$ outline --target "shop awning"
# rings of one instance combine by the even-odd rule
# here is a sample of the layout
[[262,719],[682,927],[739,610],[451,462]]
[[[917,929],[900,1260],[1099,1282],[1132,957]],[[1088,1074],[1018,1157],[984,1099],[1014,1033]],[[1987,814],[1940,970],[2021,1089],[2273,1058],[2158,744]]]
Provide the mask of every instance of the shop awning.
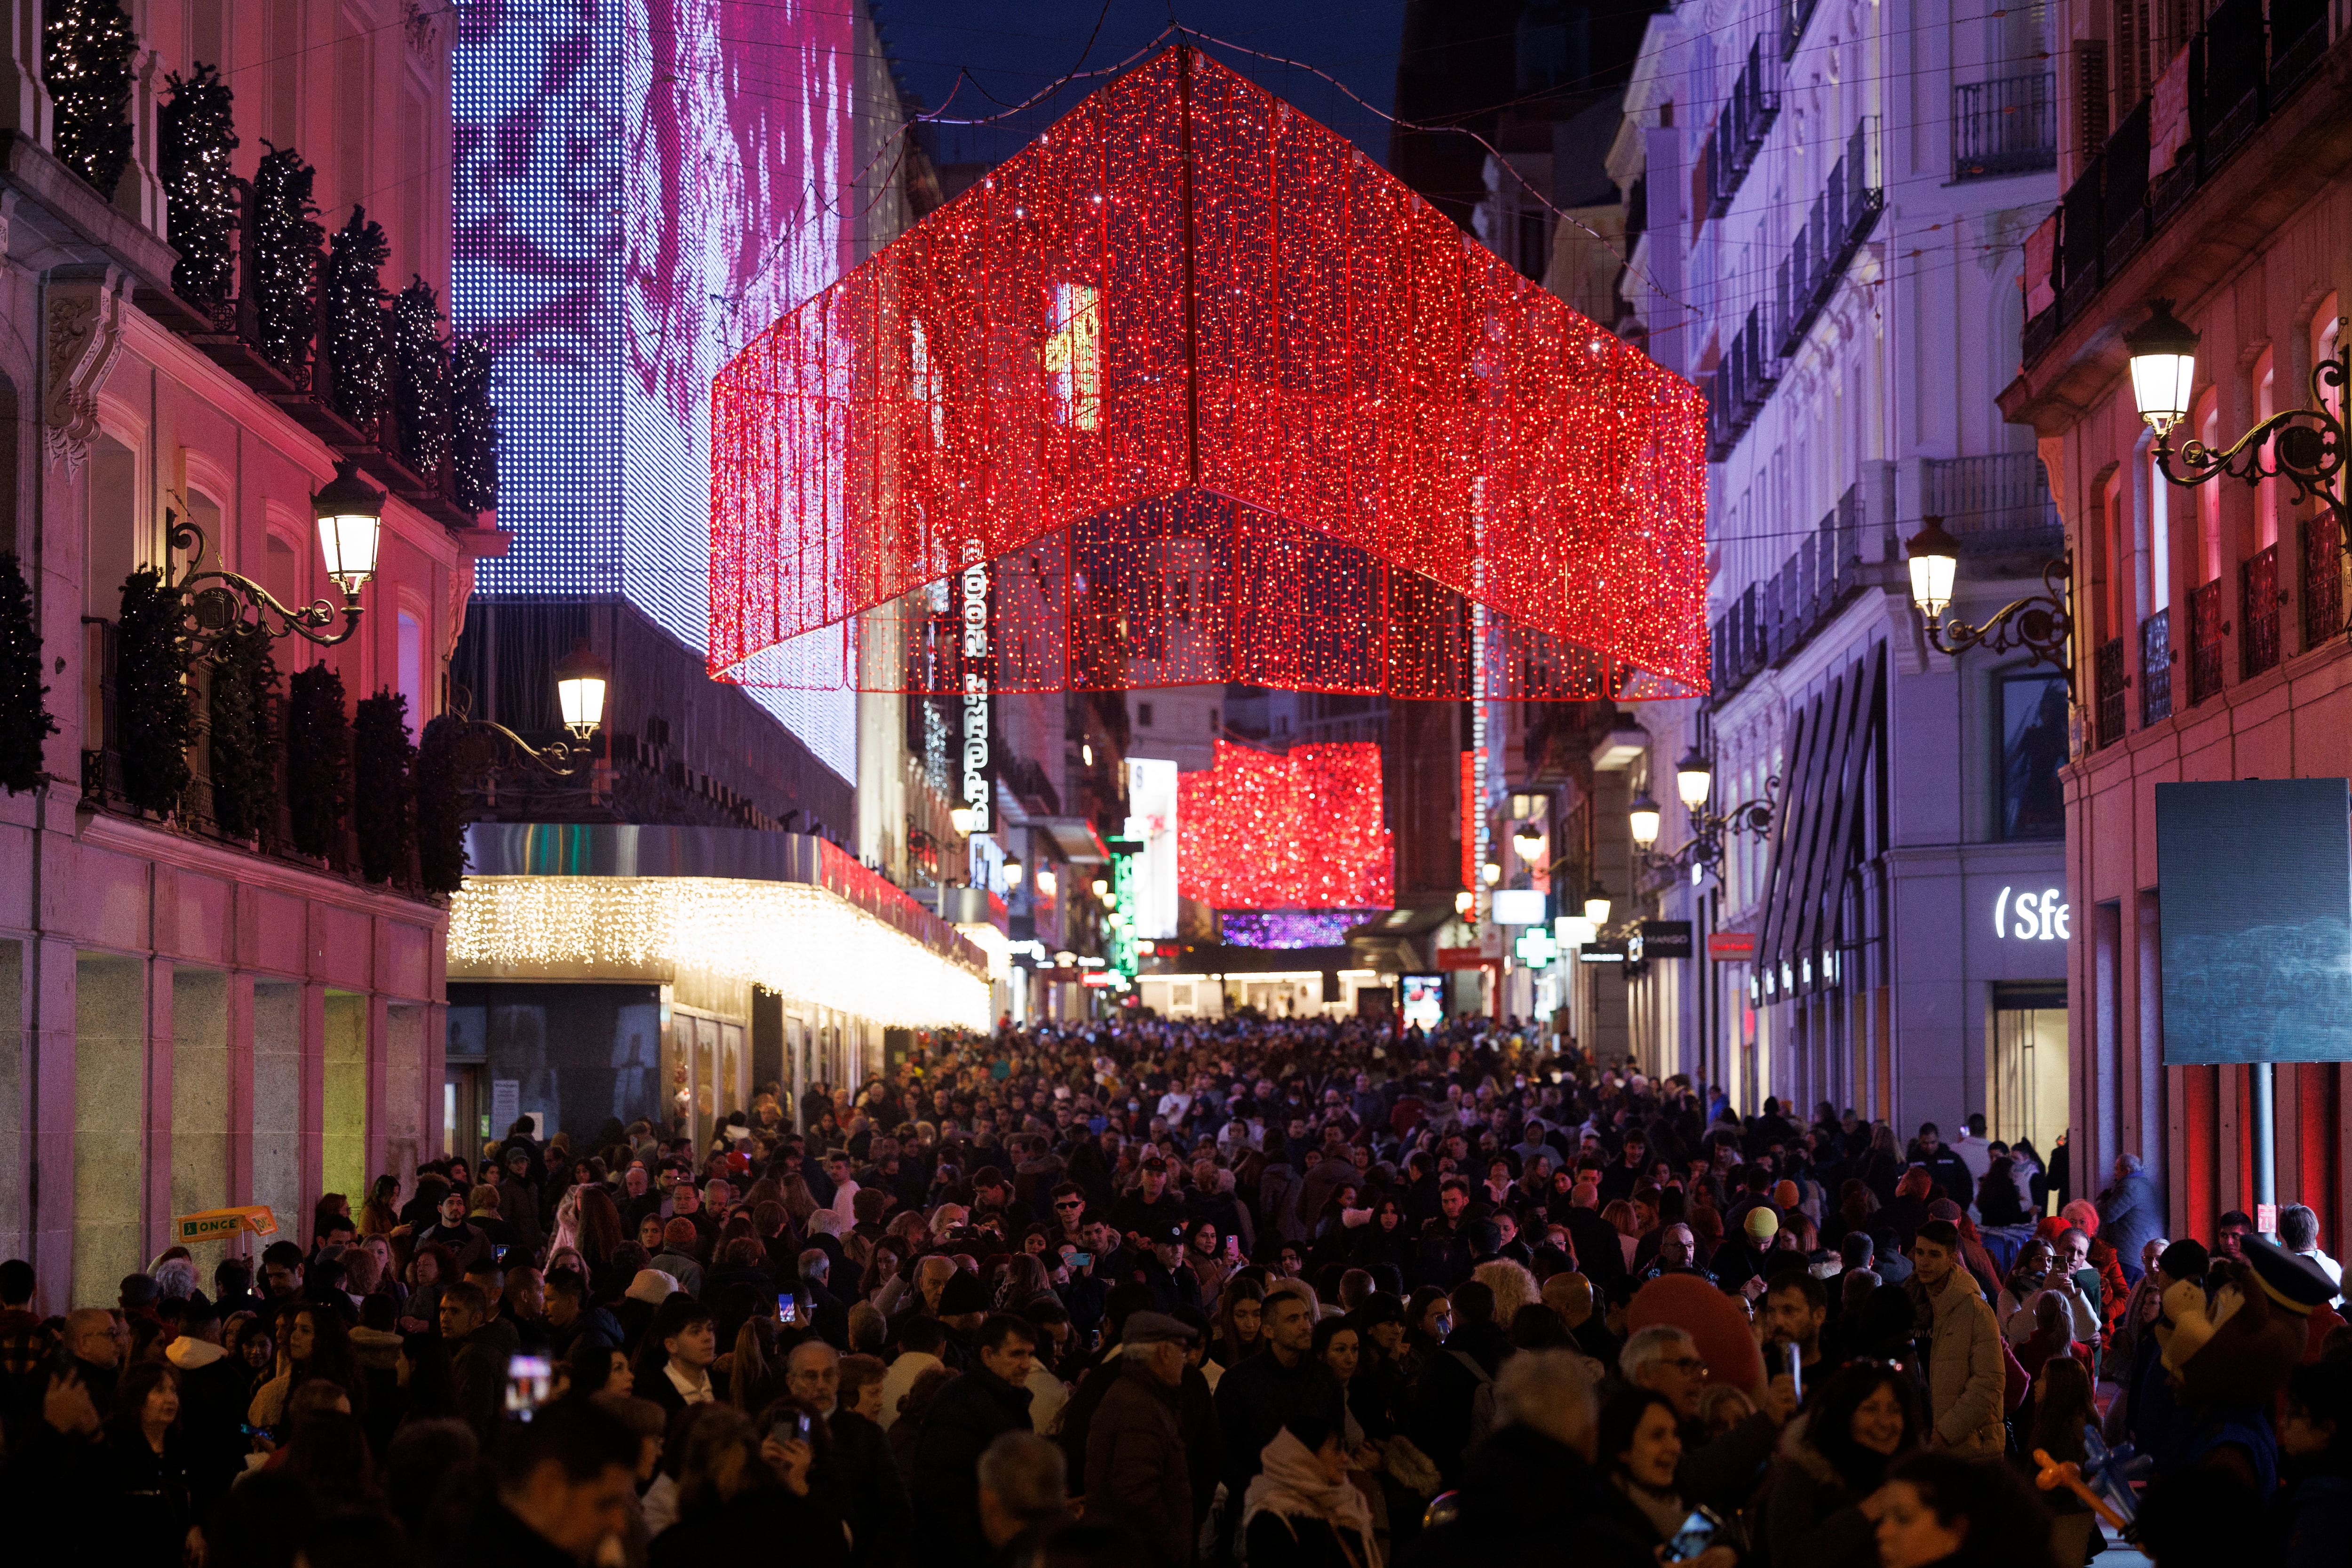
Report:
[[1780,996],[1835,973],[1839,904],[1864,822],[1870,752],[1884,737],[1883,650],[1875,647],[1836,677],[1792,718],[1787,778],[1771,836],[1771,856],[1755,959],[1765,998]]

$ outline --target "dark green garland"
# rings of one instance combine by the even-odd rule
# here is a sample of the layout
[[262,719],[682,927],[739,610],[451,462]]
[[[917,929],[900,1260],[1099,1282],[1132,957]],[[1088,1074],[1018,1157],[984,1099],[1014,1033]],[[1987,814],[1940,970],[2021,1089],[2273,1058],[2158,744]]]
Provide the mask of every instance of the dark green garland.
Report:
[[60,161],[110,203],[131,158],[133,143],[130,112],[138,42],[131,22],[116,0],[45,0],[41,75],[53,99],[53,149]]
[[298,375],[308,363],[315,325],[316,294],[324,230],[315,220],[316,207],[311,198],[316,173],[291,149],[278,150],[266,141],[260,144],[269,149],[257,168],[253,185],[254,224],[251,283],[256,300],[256,345],[266,359],[290,375]]
[[353,821],[358,839],[362,872],[367,880],[378,883],[407,879],[414,839],[410,816],[412,767],[416,754],[406,731],[406,698],[382,689],[358,704],[353,728]]
[[42,682],[42,641],[33,612],[30,592],[17,556],[12,552],[0,554],[0,785],[14,794],[32,789],[46,777],[44,740],[58,730],[44,702],[49,688]]
[[321,663],[295,673],[290,682],[285,731],[287,787],[294,848],[301,855],[332,859],[339,849],[352,795],[352,735],[341,676]]
[[492,355],[487,344],[475,338],[458,339],[451,348],[449,385],[452,493],[460,510],[474,512],[494,510],[498,503],[497,421],[491,389]]
[[324,321],[322,354],[330,373],[327,395],[330,405],[363,433],[373,435],[388,400],[386,293],[380,280],[381,268],[389,256],[389,245],[381,225],[366,218],[363,207],[354,205],[350,220],[331,240],[322,281]]
[[117,645],[116,694],[124,795],[135,807],[166,816],[177,811],[193,778],[186,753],[196,734],[194,699],[186,678],[192,658],[182,594],[164,585],[157,570],[145,568],[131,574],[123,584]]
[[394,405],[402,460],[427,480],[436,479],[447,449],[448,350],[438,330],[443,318],[433,288],[417,276],[397,297],[392,310]]
[[236,289],[234,237],[238,219],[236,183],[231,172],[231,155],[240,142],[234,131],[233,94],[214,66],[199,64],[186,79],[175,74],[166,79],[172,93],[159,110],[159,173],[168,198],[169,239],[180,255],[173,274],[173,288],[188,301],[217,309],[226,304]]
[[280,678],[274,660],[273,639],[258,624],[240,621],[225,633],[214,654],[209,709],[213,816],[222,833],[234,839],[247,840],[274,837],[282,744],[278,727]]
[[427,722],[422,734],[414,768],[415,823],[420,882],[427,892],[452,894],[462,886],[466,866],[464,799],[458,775],[460,721],[445,714]]

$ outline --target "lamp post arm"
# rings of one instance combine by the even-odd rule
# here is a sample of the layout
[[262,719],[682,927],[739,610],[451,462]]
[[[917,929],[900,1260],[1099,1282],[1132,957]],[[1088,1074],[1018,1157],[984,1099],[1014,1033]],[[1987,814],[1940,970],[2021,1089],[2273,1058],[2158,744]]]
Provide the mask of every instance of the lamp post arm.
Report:
[[1955,657],[1970,648],[1980,648],[1992,653],[2024,650],[2039,661],[2055,665],[2065,678],[2071,700],[2074,688],[2074,669],[2072,646],[2074,619],[2071,605],[2072,557],[2070,553],[2047,563],[2043,568],[2044,594],[2021,597],[2001,607],[1984,622],[1976,625],[1943,617],[1924,621],[1928,644],[1946,657]]
[[[296,609],[283,605],[266,588],[242,574],[224,569],[203,569],[209,539],[193,518],[166,508],[167,586],[181,595],[196,623],[194,637],[200,652],[208,652],[220,635],[242,618],[246,608],[257,612],[272,637],[294,634],[321,647],[335,647],[352,638],[362,620],[363,609],[358,592],[346,589],[341,629],[330,633],[322,629],[335,625],[337,607],[325,598]],[[169,571],[168,555],[175,551],[185,557],[185,567],[175,574]],[[218,586],[199,588],[194,585],[208,583]]]
[[2347,456],[2347,424],[2330,405],[2340,404],[2352,374],[2352,342],[2343,349],[2314,367],[2310,379],[2311,399],[2307,406],[2282,411],[2256,424],[2228,447],[2217,449],[2191,437],[2174,454],[2167,435],[2160,435],[2154,452],[2158,471],[2168,482],[2187,489],[2226,476],[2253,484],[2271,478],[2284,479],[2294,488],[2293,502],[2317,500],[2335,514],[2339,523],[2339,544],[2349,548],[2342,526],[2351,521],[2340,483]]

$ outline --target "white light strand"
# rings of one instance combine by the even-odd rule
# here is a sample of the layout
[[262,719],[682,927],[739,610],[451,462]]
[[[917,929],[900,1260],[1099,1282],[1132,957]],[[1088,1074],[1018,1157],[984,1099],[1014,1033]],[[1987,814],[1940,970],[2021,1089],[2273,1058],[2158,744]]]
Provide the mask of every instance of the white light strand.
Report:
[[453,900],[447,952],[452,969],[528,973],[562,965],[669,966],[763,985],[794,1004],[824,1007],[891,1025],[987,1028],[991,1021],[988,981],[819,889],[801,884],[719,879],[471,877]]

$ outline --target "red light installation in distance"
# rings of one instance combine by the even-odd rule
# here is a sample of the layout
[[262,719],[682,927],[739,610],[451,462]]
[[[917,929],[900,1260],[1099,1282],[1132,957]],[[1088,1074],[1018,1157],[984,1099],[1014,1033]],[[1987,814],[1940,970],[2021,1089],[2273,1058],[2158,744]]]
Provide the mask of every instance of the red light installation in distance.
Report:
[[1213,769],[1179,775],[1178,886],[1181,895],[1220,909],[1387,909],[1393,906],[1393,842],[1384,818],[1381,752],[1377,742],[1297,745],[1286,755],[1268,754],[1219,741]]
[[[1280,689],[1454,700],[1687,695],[1706,689],[1704,396],[1517,273],[1342,138],[1191,47],[1176,47],[1115,78],[1013,159],[752,340],[713,382],[709,667],[714,678],[752,685],[837,684],[951,697],[978,679],[996,691],[1106,690],[1235,680]],[[992,563],[983,672],[967,659],[965,605],[935,586],[982,561]],[[1485,605],[1487,636],[1476,647],[1472,605]],[[813,643],[832,650],[825,676],[807,656]]]

